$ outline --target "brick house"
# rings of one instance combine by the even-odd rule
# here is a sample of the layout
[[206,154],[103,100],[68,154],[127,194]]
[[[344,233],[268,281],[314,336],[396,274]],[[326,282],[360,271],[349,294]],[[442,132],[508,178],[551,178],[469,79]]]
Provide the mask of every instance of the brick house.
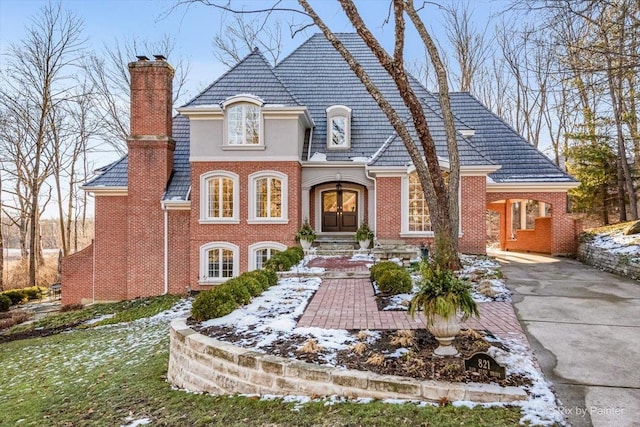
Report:
[[[393,240],[416,244],[432,240],[428,210],[410,158],[386,117],[341,57],[321,35],[314,35],[273,68],[257,49],[172,115],[171,101],[173,68],[161,57],[131,63],[131,127],[127,156],[99,171],[83,188],[95,197],[95,238],[93,244],[63,261],[63,304],[115,300],[204,289],[242,272],[260,267],[271,254],[294,244],[294,235],[306,217],[319,235],[351,237],[362,220],[366,219],[380,241]],[[576,251],[575,221],[567,214],[566,191],[578,184],[468,93],[451,93],[451,103],[456,122],[461,163],[461,205],[460,250],[467,253],[486,253],[488,211],[495,213],[501,249],[566,254]],[[356,34],[339,35],[402,116],[409,114],[389,77]],[[437,143],[443,173],[448,167],[444,130],[437,97],[412,80]]]

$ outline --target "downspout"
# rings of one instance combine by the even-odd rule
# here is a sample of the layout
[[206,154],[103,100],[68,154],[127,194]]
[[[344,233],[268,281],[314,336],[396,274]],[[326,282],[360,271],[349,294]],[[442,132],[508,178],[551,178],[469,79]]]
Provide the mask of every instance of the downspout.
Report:
[[96,257],[95,250],[96,242],[94,237],[92,244],[92,304],[95,304],[95,287],[96,267],[95,268],[96,261]]
[[163,208],[164,220],[164,290],[163,295],[167,295],[169,290],[168,271],[168,212],[167,208],[165,204],[161,207]]
[[373,214],[374,222],[373,226],[374,232],[374,248],[375,246],[375,242],[377,239],[377,228],[378,230],[377,223],[377,178],[371,176],[370,171],[365,164],[365,176],[370,179],[374,182],[374,192],[373,196],[374,200],[373,207]]
[[307,156],[307,160],[308,162],[311,157],[311,149],[312,145],[313,131],[314,127],[313,126],[310,128],[309,143]]

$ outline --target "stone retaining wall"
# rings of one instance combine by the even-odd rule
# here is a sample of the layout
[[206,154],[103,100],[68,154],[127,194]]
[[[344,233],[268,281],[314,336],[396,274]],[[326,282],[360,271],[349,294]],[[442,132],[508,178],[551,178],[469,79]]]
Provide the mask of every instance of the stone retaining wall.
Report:
[[636,280],[640,279],[640,259],[636,257],[625,254],[616,254],[590,244],[591,243],[582,239],[578,247],[577,258],[582,262],[586,264],[597,268],[606,271]]
[[186,326],[186,319],[177,319],[171,322],[170,335],[170,354],[168,374],[169,382],[179,388],[214,394],[232,394],[236,393],[319,396],[337,395],[351,398],[364,397],[381,399],[394,398],[437,402],[444,397],[451,401],[466,400],[477,402],[509,402],[528,399],[526,393],[520,388],[474,383],[451,383],[432,381],[420,381],[403,377],[380,375],[368,372],[321,366],[264,354],[242,348],[200,334]]

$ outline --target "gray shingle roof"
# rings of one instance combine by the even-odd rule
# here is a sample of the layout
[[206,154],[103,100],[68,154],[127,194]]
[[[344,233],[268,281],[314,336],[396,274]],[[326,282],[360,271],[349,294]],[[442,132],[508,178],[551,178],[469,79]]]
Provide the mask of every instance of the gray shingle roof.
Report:
[[451,104],[453,113],[470,126],[475,129],[475,135],[470,139],[479,151],[503,167],[489,176],[496,182],[576,182],[576,180],[564,172],[502,120],[494,114],[472,95],[458,92],[450,94]]
[[[301,103],[307,107],[316,125],[314,129],[310,153],[325,153],[328,161],[347,161],[354,157],[372,157],[395,132],[386,116],[341,56],[325,38],[322,34],[315,34],[276,66],[275,71],[285,83],[297,96]],[[358,35],[351,33],[339,33],[338,37],[364,68],[385,97],[402,117],[408,117],[409,113],[393,81]],[[351,150],[327,150],[326,145],[327,132],[326,125],[326,107],[340,104],[352,108],[351,139]],[[381,165],[388,166],[407,163],[408,155],[400,155],[404,148],[399,140],[389,146],[384,155],[378,159]],[[446,145],[442,121],[427,112],[427,118],[438,149],[439,156],[447,157]],[[464,164],[492,164],[485,158],[461,137],[459,141],[460,158]],[[414,79],[412,85],[420,98],[425,98],[425,104],[430,103],[432,96]],[[308,147],[303,148],[303,160],[307,160]],[[414,128],[409,124],[410,131]]]
[[271,66],[265,58],[258,50],[254,50],[234,67],[228,71],[192,100],[185,105],[185,107],[204,105],[213,105],[221,103],[227,98],[241,94],[251,94],[259,97],[267,104],[275,104],[289,106],[296,106],[300,105],[296,98],[282,82],[274,72]]
[[88,181],[84,185],[84,187],[126,187],[128,184],[128,157],[125,155],[124,157],[106,166],[100,168],[96,170],[97,176]]
[[180,115],[173,117],[173,136],[175,141],[174,164],[174,170],[168,186],[162,200],[187,200],[189,192],[191,179],[190,174],[190,165],[189,161],[190,149],[189,139],[190,133],[189,121],[187,117]]
[[[215,105],[237,94],[250,94],[260,97],[265,103],[289,106],[306,106],[315,123],[312,142],[306,134],[302,160],[306,160],[310,143],[312,156],[315,152],[325,153],[328,161],[346,161],[356,158],[376,156],[369,164],[379,166],[405,166],[411,163],[405,148],[384,114],[339,54],[321,34],[315,34],[273,69],[259,51],[255,50],[192,100],[184,106]],[[490,175],[495,182],[575,182],[573,178],[562,171],[504,122],[468,93],[451,93],[451,102],[457,129],[475,129],[475,135],[470,138],[457,136],[461,165],[501,165],[501,169]],[[190,186],[189,141],[189,120],[181,114],[173,118],[173,135],[176,142],[173,173],[164,195],[163,200],[187,200]],[[337,35],[359,61],[382,92],[402,117],[410,116],[393,82],[357,34],[342,33]],[[351,150],[330,151],[326,147],[326,107],[340,104],[352,108]],[[422,103],[440,157],[447,157],[445,134],[437,98],[412,78],[411,83]],[[101,169],[101,174],[86,183],[86,187],[127,187],[127,156]],[[412,124],[408,123],[409,130],[415,135]]]

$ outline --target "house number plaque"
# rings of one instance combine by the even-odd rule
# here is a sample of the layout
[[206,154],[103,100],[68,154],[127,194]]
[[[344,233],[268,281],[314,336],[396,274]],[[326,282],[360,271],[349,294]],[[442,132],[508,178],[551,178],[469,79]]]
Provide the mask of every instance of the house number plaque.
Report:
[[467,371],[483,374],[496,379],[506,379],[506,372],[505,367],[500,365],[493,357],[485,353],[477,353],[464,361],[465,369]]

